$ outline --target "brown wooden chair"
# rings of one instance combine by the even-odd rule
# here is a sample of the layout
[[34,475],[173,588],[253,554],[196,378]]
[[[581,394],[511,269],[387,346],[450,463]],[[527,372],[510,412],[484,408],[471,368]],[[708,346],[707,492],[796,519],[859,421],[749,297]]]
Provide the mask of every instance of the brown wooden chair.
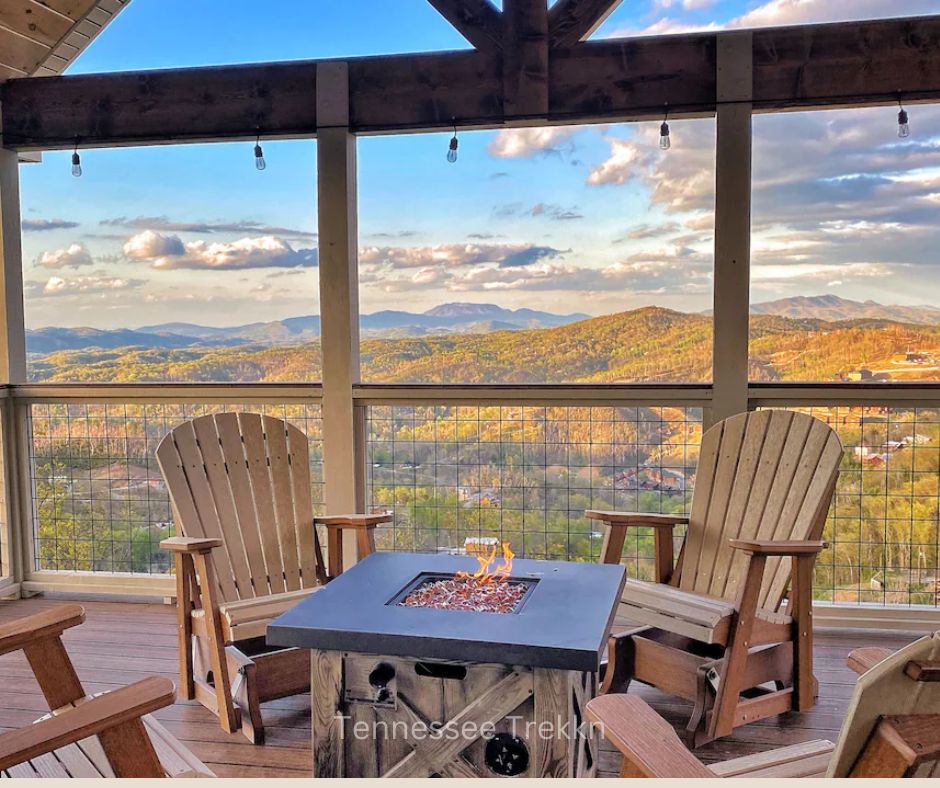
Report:
[[[735,726],[793,709],[804,710],[815,704],[817,687],[812,668],[812,581],[815,556],[826,545],[820,540],[837,479],[843,449],[837,434],[823,422],[804,414],[779,409],[736,415],[704,432],[689,517],[593,511],[586,515],[607,524],[601,561],[619,563],[628,528],[654,527],[655,583],[627,580],[618,614],[645,626],[610,638],[603,692],[624,692],[633,678],[695,702],[687,733],[691,747],[731,733]],[[689,525],[677,562],[673,564],[673,527],[680,524]],[[785,612],[780,609],[786,595],[788,600]]]
[[[314,519],[307,436],[298,428],[276,418],[250,413],[222,413],[195,418],[174,428],[159,444],[156,455],[168,488],[179,536],[164,540],[160,545],[175,554],[180,655],[180,695],[187,700],[195,698],[218,715],[223,729],[230,733],[240,729],[255,743],[263,742],[262,702],[310,690],[309,655],[303,650],[269,648],[264,641],[268,623],[306,596],[318,590],[328,579],[315,524],[327,526],[330,548],[336,554],[342,549],[340,533],[347,528],[356,532],[360,558],[374,549],[373,531],[377,524],[391,521],[391,515],[349,515]],[[341,572],[340,555],[331,555],[331,564]]]
[[687,750],[671,726],[638,696],[606,694],[587,703],[586,715],[623,754],[622,776],[671,778],[690,777],[749,777],[753,778],[792,777],[870,777],[874,778],[933,777],[940,775],[940,686],[934,673],[923,668],[940,664],[940,632],[917,641],[883,659],[859,678],[837,743],[813,741],[706,766]]
[[161,678],[148,678],[117,690],[90,697],[84,691],[61,639],[64,630],[82,623],[86,617],[80,605],[68,604],[0,625],[0,655],[22,650],[53,713],[22,729],[0,734],[0,777],[175,777],[214,776],[211,771],[148,714],[174,702],[175,692],[172,682]]

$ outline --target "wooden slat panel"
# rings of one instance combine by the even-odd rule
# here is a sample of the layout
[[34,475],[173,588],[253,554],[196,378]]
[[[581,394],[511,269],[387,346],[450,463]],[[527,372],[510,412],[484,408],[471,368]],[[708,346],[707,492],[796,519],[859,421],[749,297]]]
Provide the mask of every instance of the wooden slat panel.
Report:
[[[758,538],[776,540],[805,539],[810,537],[811,522],[806,521],[800,522],[798,516],[808,496],[813,495],[813,510],[815,511],[832,477],[833,467],[823,468],[825,450],[834,434],[827,425],[805,414],[794,414],[794,429],[801,423],[808,423],[808,432],[803,451],[773,530]],[[779,606],[780,599],[771,602],[770,595],[775,587],[779,589],[778,596],[782,596],[790,574],[791,558],[771,557],[767,562],[760,600],[761,606]]]
[[[759,459],[757,472],[741,520],[738,538],[757,538],[762,520],[766,511],[771,489],[775,479],[792,420],[792,412],[783,410],[770,411],[770,422],[768,426],[763,450]],[[736,582],[730,582],[731,578],[740,577],[747,559],[743,553],[736,552],[726,573],[723,585],[718,594],[727,597],[736,586]]]
[[47,47],[16,34],[0,29],[0,59],[7,66],[18,69],[30,74],[42,61],[49,51]]
[[[181,535],[196,538],[209,536],[197,510],[184,468],[184,462],[180,455],[173,433],[169,433],[160,443],[156,452],[157,460],[166,483],[172,506],[175,524]],[[220,586],[217,590],[222,594]]]
[[316,532],[313,522],[313,510],[310,471],[309,444],[307,436],[295,426],[288,424],[287,429],[288,448],[290,455],[290,473],[296,535],[299,553],[302,587],[309,588],[317,584],[317,567]]
[[[220,589],[222,602],[239,598],[233,577],[232,562],[232,549],[226,542],[219,515],[216,509],[203,458],[192,422],[186,422],[173,430],[172,434],[181,460],[193,506],[198,514],[198,518],[205,536],[223,540],[223,546],[212,551],[209,558],[213,565]],[[176,493],[174,497],[178,498],[181,493]],[[187,537],[193,535],[184,533]]]
[[231,570],[239,598],[249,598],[254,596],[252,573],[247,560],[246,550],[238,517],[233,499],[233,493],[227,468],[227,458],[223,456],[214,416],[210,415],[194,419],[192,423],[199,446],[204,465],[209,488],[225,545],[225,550],[231,563]]
[[254,501],[239,423],[239,416],[235,413],[220,413],[215,416],[216,428],[220,439],[233,496],[235,513],[246,555],[255,595],[264,595],[272,592],[269,582]]
[[5,0],[0,6],[0,25],[7,28],[48,47],[52,47],[69,32],[72,22],[31,0]]
[[687,591],[694,591],[694,581],[703,542],[705,525],[715,479],[716,467],[724,429],[724,422],[721,422],[704,433],[701,441],[695,486],[691,503],[689,522],[682,552],[682,570],[679,580],[679,587]]
[[301,589],[300,568],[297,540],[297,532],[292,499],[291,471],[289,454],[287,446],[286,423],[282,420],[264,416],[262,422],[266,438],[272,491],[275,505],[276,525],[276,537],[280,546],[280,553],[286,589],[290,591]]
[[37,3],[46,6],[60,14],[68,17],[73,20],[77,20],[84,16],[95,5],[95,0],[37,0]]
[[[693,563],[694,554],[690,553],[686,555],[680,588],[707,594],[715,561],[720,550],[729,548],[721,542],[725,520],[740,456],[747,421],[746,417],[733,417],[725,421],[706,513],[702,526],[702,541],[697,559]],[[686,572],[692,572],[694,564],[694,573],[687,577]]]
[[[702,591],[713,596],[720,596],[724,594],[734,551],[728,548],[728,540],[740,536],[744,515],[750,501],[757,477],[761,457],[765,450],[765,443],[771,420],[771,411],[754,414],[747,418],[744,437],[740,451],[740,455],[732,484],[730,497],[719,535],[710,578]],[[778,454],[779,448],[772,445],[766,447],[769,453]],[[719,526],[715,524],[716,533]]]
[[238,420],[244,443],[260,538],[267,568],[270,587],[273,593],[280,593],[288,590],[284,581],[284,575],[277,530],[277,521],[261,416],[257,414],[247,413],[238,413]]

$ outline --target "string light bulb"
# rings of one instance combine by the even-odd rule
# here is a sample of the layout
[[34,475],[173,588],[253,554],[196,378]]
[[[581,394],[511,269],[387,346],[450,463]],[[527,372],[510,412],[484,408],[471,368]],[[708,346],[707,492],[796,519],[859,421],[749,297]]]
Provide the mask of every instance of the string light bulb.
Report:
[[451,163],[456,163],[458,156],[458,148],[459,142],[458,142],[456,125],[454,122],[454,133],[449,143],[449,146],[447,154],[447,161]]
[[254,147],[254,152],[255,166],[258,171],[262,171],[266,169],[266,162],[264,156],[262,147],[260,143],[260,133],[256,140],[256,144]]
[[76,141],[75,147],[71,159],[71,174],[75,177],[81,177],[82,173],[81,159],[78,150],[78,142]]
[[898,115],[898,137],[903,139],[910,137],[910,130],[908,113],[903,106],[899,96],[898,101],[899,110]]
[[668,122],[668,104],[665,109],[664,119],[660,127],[660,135],[659,146],[661,150],[669,150],[671,146],[670,130]]

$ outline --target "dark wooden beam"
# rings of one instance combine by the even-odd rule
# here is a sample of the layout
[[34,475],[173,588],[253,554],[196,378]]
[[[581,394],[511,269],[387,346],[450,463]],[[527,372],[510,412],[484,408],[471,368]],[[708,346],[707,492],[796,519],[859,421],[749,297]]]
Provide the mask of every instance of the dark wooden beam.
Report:
[[[506,9],[516,8],[511,34],[524,43],[505,63],[499,53],[479,51],[349,58],[351,128],[358,133],[393,133],[397,131],[447,128],[454,117],[460,127],[498,127],[506,123],[571,123],[656,117],[668,101],[672,117],[707,114],[716,110],[716,33],[709,33],[586,42],[554,50],[544,65],[543,23],[536,6],[507,0]],[[260,131],[265,136],[310,136],[316,132],[316,61],[9,80],[0,85],[3,146],[20,150],[67,149],[78,139],[83,146],[133,145],[160,142],[250,138]],[[756,112],[890,103],[901,90],[905,102],[940,100],[940,16],[858,23],[763,29],[753,31],[753,98]]]
[[503,0],[502,20],[503,24],[503,112],[506,119],[547,117],[549,109],[548,11],[546,0]]
[[620,4],[623,0],[558,0],[548,11],[550,46],[554,48],[570,47],[588,38]]
[[474,48],[497,50],[502,47],[502,23],[498,9],[488,0],[427,0]]

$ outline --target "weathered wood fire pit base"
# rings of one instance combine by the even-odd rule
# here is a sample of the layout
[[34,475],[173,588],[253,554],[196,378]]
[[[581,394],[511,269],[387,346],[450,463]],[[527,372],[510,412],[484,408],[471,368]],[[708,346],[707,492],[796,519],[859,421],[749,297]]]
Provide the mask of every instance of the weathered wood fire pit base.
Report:
[[596,673],[494,664],[444,662],[338,651],[312,650],[313,757],[314,777],[593,777],[597,755],[597,737],[584,721],[583,706],[596,692]]

